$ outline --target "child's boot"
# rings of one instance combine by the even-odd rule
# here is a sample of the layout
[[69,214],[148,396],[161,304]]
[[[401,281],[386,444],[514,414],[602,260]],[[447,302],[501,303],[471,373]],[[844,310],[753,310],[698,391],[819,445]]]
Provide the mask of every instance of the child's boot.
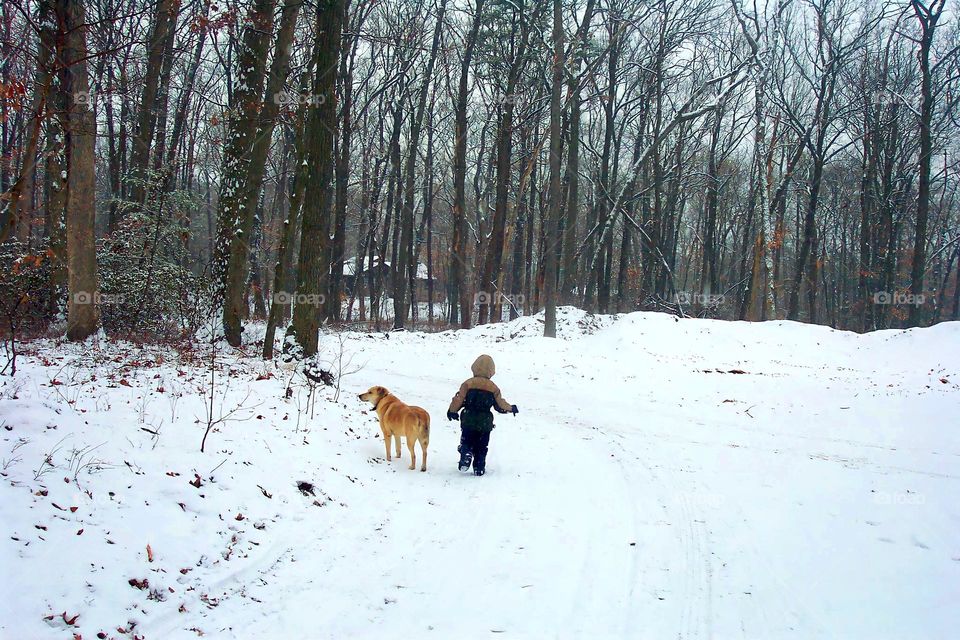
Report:
[[469,450],[462,446],[457,448],[459,449],[461,454],[460,459],[458,466],[459,471],[463,472],[469,470],[472,460],[472,454]]
[[490,432],[481,432],[477,434],[476,439],[473,443],[472,451],[474,459],[473,464],[474,472],[476,476],[482,476],[485,472],[485,460],[487,455]]
[[473,464],[474,473],[476,476],[480,476],[484,475],[485,471],[485,456],[478,451],[474,459]]
[[459,471],[461,472],[469,470],[472,460],[472,450],[467,440],[466,433],[462,430],[460,443],[458,447],[458,451],[461,454],[458,466]]

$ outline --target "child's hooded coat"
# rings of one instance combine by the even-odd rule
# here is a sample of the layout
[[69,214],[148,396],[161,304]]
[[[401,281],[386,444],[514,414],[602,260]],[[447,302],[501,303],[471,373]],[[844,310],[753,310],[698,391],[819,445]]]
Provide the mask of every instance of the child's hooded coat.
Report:
[[462,383],[451,402],[447,412],[459,412],[462,407],[461,424],[464,428],[485,431],[490,431],[493,427],[493,417],[490,411],[491,407],[501,413],[511,413],[512,404],[502,398],[500,390],[491,378],[495,373],[495,363],[489,355],[484,354],[478,357],[471,366],[473,376]]

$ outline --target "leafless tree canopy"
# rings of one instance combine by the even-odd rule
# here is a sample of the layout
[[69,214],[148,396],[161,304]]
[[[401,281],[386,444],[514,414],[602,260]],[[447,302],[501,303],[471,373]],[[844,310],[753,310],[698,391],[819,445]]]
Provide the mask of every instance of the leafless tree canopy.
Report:
[[317,352],[317,331],[325,322],[382,328],[471,326],[545,311],[545,333],[553,332],[558,304],[604,313],[647,310],[729,319],[791,319],[862,331],[960,319],[960,112],[960,15],[946,0],[382,0],[4,0],[2,7],[0,210],[4,334],[61,331],[81,340],[102,328],[112,334],[162,337],[192,332],[212,316],[235,347],[249,321],[266,320],[269,336],[288,326],[284,349],[307,356]]

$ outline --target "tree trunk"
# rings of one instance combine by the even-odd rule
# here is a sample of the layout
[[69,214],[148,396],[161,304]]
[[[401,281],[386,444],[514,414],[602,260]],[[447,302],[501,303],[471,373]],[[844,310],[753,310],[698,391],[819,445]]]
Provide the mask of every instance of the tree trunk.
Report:
[[[704,233],[701,260],[701,276],[699,286],[699,292],[701,296],[705,294],[717,294],[719,287],[717,257],[717,217],[719,190],[720,186],[717,165],[717,150],[723,117],[723,110],[718,108],[714,115],[714,120],[707,155],[707,167],[704,224]],[[697,306],[703,297],[697,297]]]
[[48,97],[50,116],[46,119],[45,134],[46,140],[44,172],[44,192],[46,231],[48,236],[51,262],[50,275],[51,313],[57,319],[65,312],[67,277],[66,205],[68,189],[67,178],[67,153],[68,107],[64,73],[56,70],[63,66],[64,28],[61,11],[56,0],[45,0],[50,15],[57,14],[57,26],[49,35],[56,62],[51,59],[51,87]]
[[359,217],[360,225],[357,235],[357,243],[353,261],[353,271],[349,288],[350,292],[346,313],[346,322],[351,323],[353,316],[353,308],[359,297],[359,321],[365,320],[365,308],[363,293],[363,270],[364,258],[370,235],[370,217],[368,211],[370,207],[370,146],[365,146],[362,151]]
[[[516,208],[516,218],[513,231],[512,268],[509,291],[510,295],[510,320],[519,317],[518,306],[523,304],[523,262],[526,226],[529,225],[526,193],[519,193]],[[538,146],[535,151],[530,149],[528,128],[524,127],[521,131],[521,154],[525,157],[529,157],[529,171],[531,175],[537,159],[532,155],[540,152]],[[529,190],[534,190],[535,186]]]
[[[185,83],[181,90],[174,121],[166,163],[171,170],[175,166],[185,128],[190,101],[199,68],[202,61],[202,54],[208,29],[201,29],[197,36],[197,41]],[[172,190],[175,182],[171,179],[168,183],[168,190]],[[204,4],[205,13],[209,12],[209,4]]]
[[931,165],[933,150],[932,119],[934,103],[930,57],[936,27],[946,0],[932,0],[927,8],[918,0],[911,0],[911,4],[921,26],[918,57],[921,74],[921,99],[919,125],[920,135],[916,226],[914,240],[910,292],[913,298],[909,313],[909,326],[918,326],[922,323],[924,315],[924,307],[920,302],[923,298],[926,258],[927,226],[930,204]]
[[570,55],[573,59],[571,72],[568,78],[568,100],[570,105],[566,176],[567,191],[565,220],[563,226],[563,243],[559,298],[561,304],[574,304],[576,300],[578,254],[576,249],[580,201],[579,192],[580,181],[579,170],[581,107],[581,91],[580,80],[583,57],[583,43],[590,26],[595,6],[595,0],[587,0],[583,18],[573,42],[570,43]]
[[64,88],[69,107],[67,139],[68,171],[68,190],[66,206],[66,221],[68,292],[67,338],[72,341],[82,341],[97,331],[99,326],[97,268],[95,238],[95,167],[96,117],[88,101],[79,97],[89,94],[89,80],[87,74],[87,49],[86,40],[87,26],[83,0],[64,0],[62,7],[65,36],[64,59]]
[[526,7],[522,0],[516,7],[515,19],[520,21],[520,39],[509,68],[505,95],[501,103],[501,115],[497,131],[496,150],[496,181],[494,214],[480,280],[480,288],[486,294],[481,300],[478,311],[478,324],[484,324],[489,320],[496,323],[502,319],[501,302],[502,291],[496,286],[501,277],[509,193],[511,180],[513,123],[516,100],[515,92],[525,65],[529,31],[528,19],[525,15]]
[[[808,267],[807,261],[811,258],[811,252],[815,250],[816,230],[815,225],[816,215],[823,172],[823,158],[814,157],[809,192],[804,221],[802,241],[795,267],[793,286],[790,294],[787,318],[791,320],[797,320],[799,313],[799,304],[801,285]],[[807,280],[808,287],[815,285]],[[816,254],[814,252],[812,259],[817,260]]]
[[[536,204],[536,200],[538,192],[538,188],[530,188],[529,193],[529,202],[526,215],[526,237],[524,241],[523,276],[524,308],[525,316],[540,310],[538,305],[534,306],[533,258],[534,236],[534,228],[538,213]],[[539,149],[537,149],[534,156],[531,160],[531,172],[530,183],[537,185],[537,172],[539,156]]]
[[0,226],[0,243],[5,242],[11,233],[15,232],[17,238],[22,242],[28,242],[34,210],[34,179],[37,160],[37,151],[43,122],[49,116],[48,99],[53,81],[53,64],[57,35],[51,24],[53,11],[50,5],[51,0],[41,0],[37,10],[37,21],[39,25],[38,54],[34,85],[34,91],[29,113],[30,126],[25,147],[23,151],[19,177],[6,194],[2,226]]
[[154,137],[156,142],[152,151],[153,161],[152,166],[154,172],[160,174],[154,179],[159,181],[151,190],[155,192],[162,188],[166,188],[167,175],[162,172],[166,147],[166,132],[170,91],[170,83],[173,65],[176,28],[176,13],[170,19],[170,23],[164,43],[160,79],[158,87],[156,110],[156,121]]
[[[255,0],[248,17],[249,22],[244,30],[242,46],[237,58],[238,82],[233,92],[226,147],[224,154],[218,213],[218,235],[213,273],[215,290],[222,291],[222,296],[215,294],[214,304],[222,303],[222,316],[225,338],[230,345],[236,347],[241,344],[242,318],[246,316],[245,295],[251,237],[265,158],[271,136],[257,137],[258,131],[265,128],[271,132],[278,105],[273,97],[264,103],[262,97],[268,45],[273,23],[274,0]],[[275,85],[278,58],[282,64],[283,75],[279,78],[281,87],[285,77],[288,48],[275,57],[270,84]],[[291,1],[284,5],[284,18],[288,17]],[[293,0],[294,23],[299,3]]]
[[[122,182],[121,155],[122,151],[119,147],[119,133],[116,129],[114,106],[112,100],[107,100],[105,105],[106,113],[108,156],[108,164],[110,191],[110,198],[108,214],[108,230],[111,234],[115,230],[118,221],[119,207],[119,201],[122,197]],[[108,80],[108,91],[112,93],[118,89],[115,84],[113,64],[109,64],[107,68]]]
[[611,218],[614,214],[612,206],[613,181],[612,177],[617,153],[614,142],[616,125],[614,115],[621,38],[619,22],[616,16],[611,16],[610,31],[610,49],[608,56],[606,98],[603,103],[604,119],[604,133],[602,154],[600,160],[599,192],[598,196],[598,226],[602,230],[598,240],[598,249],[591,266],[591,277],[595,283],[596,291],[596,308],[599,313],[609,313],[610,291],[609,265],[612,257],[613,222]]
[[263,349],[263,359],[273,358],[273,345],[277,327],[288,318],[291,307],[293,286],[293,267],[296,256],[296,237],[300,224],[307,169],[303,164],[304,152],[303,148],[305,143],[302,135],[304,128],[303,117],[297,124],[293,134],[295,149],[293,157],[295,163],[292,184],[283,183],[282,188],[291,188],[287,216],[283,221],[274,272],[271,303],[269,311]]
[[[306,357],[316,355],[318,347],[322,294],[327,291],[327,278],[330,266],[326,262],[331,202],[331,180],[334,168],[333,144],[337,128],[336,73],[339,56],[344,15],[344,0],[320,0],[317,7],[316,42],[315,48],[316,74],[312,93],[316,101],[308,108],[306,162],[309,169],[304,204],[301,235],[303,239],[299,259],[297,295],[298,301],[294,308],[292,328],[296,342]],[[298,302],[302,296],[306,303]]]
[[138,128],[133,138],[133,145],[130,161],[130,170],[133,181],[131,188],[131,199],[137,206],[142,206],[146,200],[149,160],[157,118],[157,102],[165,47],[169,32],[174,29],[179,3],[175,0],[158,0],[153,20],[153,28],[149,39],[148,54],[142,97],[140,103]]
[[544,298],[545,304],[544,337],[556,337],[556,328],[557,250],[559,246],[559,224],[561,203],[560,190],[561,174],[560,157],[562,150],[562,143],[560,126],[561,108],[561,87],[563,80],[564,58],[564,41],[561,6],[561,0],[553,0],[553,18],[552,39],[553,51],[550,114],[550,194],[549,211],[545,234],[544,273]]
[[[341,312],[341,300],[343,288],[343,265],[345,256],[347,203],[352,138],[353,78],[353,60],[358,40],[355,36],[349,36],[349,43],[341,53],[339,65],[339,73],[341,80],[342,104],[341,108],[342,120],[335,167],[334,208],[333,225],[334,233],[331,256],[330,281],[327,304],[327,317],[339,323]],[[349,0],[345,11],[349,12]]]
[[[426,163],[426,178],[424,190],[424,215],[426,226],[427,294],[428,316],[428,326],[432,327],[434,323],[434,290],[433,279],[434,269],[433,246],[433,217],[435,180],[434,171],[434,123],[432,115],[428,124],[428,133]],[[414,301],[416,301],[416,293],[414,292]]]
[[455,129],[452,173],[454,186],[453,216],[450,267],[450,287],[454,297],[450,301],[450,324],[458,323],[458,309],[461,328],[470,328],[472,321],[472,313],[470,295],[466,281],[467,262],[466,239],[466,197],[465,192],[466,168],[468,80],[470,68],[482,20],[484,0],[476,0],[470,33],[466,41],[460,74],[457,96],[454,113]]
[[[398,255],[393,268],[394,329],[403,329],[407,311],[407,281],[415,271],[416,265],[412,264],[413,216],[416,163],[420,133],[430,84],[440,42],[446,5],[446,0],[441,0],[438,13],[429,59],[420,91],[418,102],[412,123],[409,144],[409,155],[406,167],[402,213],[399,222],[400,226],[399,247]],[[414,298],[413,291],[410,299]]]

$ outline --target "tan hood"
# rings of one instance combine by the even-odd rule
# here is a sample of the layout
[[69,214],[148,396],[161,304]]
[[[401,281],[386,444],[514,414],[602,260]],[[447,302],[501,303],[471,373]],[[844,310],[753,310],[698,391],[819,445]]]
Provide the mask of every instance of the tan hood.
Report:
[[491,356],[483,354],[475,360],[471,367],[472,373],[476,376],[486,378],[492,378],[496,371],[494,362]]

